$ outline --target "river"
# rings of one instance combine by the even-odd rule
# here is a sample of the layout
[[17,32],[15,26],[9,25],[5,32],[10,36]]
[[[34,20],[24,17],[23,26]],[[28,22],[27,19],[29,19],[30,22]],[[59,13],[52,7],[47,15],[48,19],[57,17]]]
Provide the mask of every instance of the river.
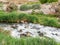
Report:
[[14,23],[12,24],[0,23],[0,27],[4,29],[2,30],[10,30],[11,31],[10,35],[15,38],[19,38],[23,36],[28,36],[35,37],[39,37],[44,36],[55,39],[57,42],[60,42],[60,28],[51,27],[47,26],[42,26],[44,25],[30,23],[25,24],[19,23],[21,24]]

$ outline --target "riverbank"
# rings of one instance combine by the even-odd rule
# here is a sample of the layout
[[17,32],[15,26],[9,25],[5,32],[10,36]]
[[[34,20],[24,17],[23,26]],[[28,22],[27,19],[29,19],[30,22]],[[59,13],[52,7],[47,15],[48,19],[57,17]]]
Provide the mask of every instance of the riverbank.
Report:
[[21,21],[31,23],[29,22],[34,23],[36,23],[47,26],[55,27],[60,28],[60,19],[54,16],[55,15],[50,15],[38,14],[28,14],[15,12],[9,12],[11,13],[5,12],[0,12],[0,22],[3,23],[3,22],[6,23],[20,23]]

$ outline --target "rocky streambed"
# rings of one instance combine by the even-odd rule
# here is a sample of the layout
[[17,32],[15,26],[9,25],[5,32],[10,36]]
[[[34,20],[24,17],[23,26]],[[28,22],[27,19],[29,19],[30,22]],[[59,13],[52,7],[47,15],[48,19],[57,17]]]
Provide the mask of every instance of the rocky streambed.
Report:
[[60,28],[57,28],[45,26],[38,24],[29,23],[23,24],[22,23],[18,24],[8,24],[0,23],[0,27],[4,29],[2,30],[9,30],[10,31],[10,35],[15,38],[26,37],[42,37],[43,36],[55,39],[56,41],[60,42]]

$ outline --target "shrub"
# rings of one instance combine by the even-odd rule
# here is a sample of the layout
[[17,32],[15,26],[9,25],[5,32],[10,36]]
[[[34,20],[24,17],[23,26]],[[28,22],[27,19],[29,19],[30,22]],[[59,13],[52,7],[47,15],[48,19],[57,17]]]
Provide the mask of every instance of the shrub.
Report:
[[59,0],[48,0],[49,3],[56,2]]
[[34,4],[33,6],[32,4],[32,9],[40,9],[40,5],[38,4]]
[[44,3],[48,3],[57,2],[59,0],[38,0],[43,4]]
[[17,22],[18,18],[17,16],[19,15],[15,13],[9,13],[7,17],[8,18],[8,22],[13,22],[11,23],[16,22]]
[[[8,14],[7,13],[2,13],[2,12],[0,13],[0,22],[2,22],[2,21],[7,21],[8,20],[8,17],[7,16]],[[7,14],[7,15],[6,14]]]
[[51,26],[55,26],[53,27],[57,26],[58,22],[57,24],[57,20],[53,19],[46,19],[45,17],[44,21],[44,25]]
[[13,23],[23,21],[21,20],[26,21],[32,23],[39,23],[44,25],[49,26],[59,27],[60,29],[60,22],[59,24],[60,21],[60,20],[59,20],[55,17],[49,15],[39,14],[31,14],[19,13],[20,14],[12,12],[10,13],[0,12],[0,22],[5,22],[3,23],[8,22]]
[[27,20],[29,19],[27,19],[28,15],[26,14],[22,13],[18,15],[19,21],[24,20],[22,21]]
[[0,22],[16,22],[18,17],[17,18],[17,14],[15,13],[1,13],[0,16]]
[[39,21],[37,17],[33,15],[30,15],[22,13],[20,15],[19,13],[19,17],[18,15],[20,22],[21,20],[25,21],[25,20],[29,22],[35,23],[39,23],[37,22]]
[[25,11],[31,9],[31,6],[27,5],[21,5],[20,8],[21,11]]
[[39,20],[36,16],[32,15],[31,14],[28,18],[28,21],[34,23],[38,23],[39,21]]

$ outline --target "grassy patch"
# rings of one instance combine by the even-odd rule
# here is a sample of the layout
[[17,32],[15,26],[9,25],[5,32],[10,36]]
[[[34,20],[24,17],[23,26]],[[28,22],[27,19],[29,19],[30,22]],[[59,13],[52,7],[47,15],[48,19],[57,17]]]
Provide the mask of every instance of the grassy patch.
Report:
[[10,36],[5,34],[7,32],[2,33],[4,32],[0,32],[0,45],[57,45],[57,42],[56,42],[52,39],[41,37],[43,38],[37,38],[39,37],[33,38],[32,37],[20,38],[21,39],[14,38]]
[[20,13],[12,12],[8,13],[4,12],[0,12],[0,22],[4,22],[11,23],[21,22],[21,20],[33,23],[37,23],[47,26],[57,27],[60,28],[60,20],[53,16],[54,15],[50,15],[38,14],[28,14]]

